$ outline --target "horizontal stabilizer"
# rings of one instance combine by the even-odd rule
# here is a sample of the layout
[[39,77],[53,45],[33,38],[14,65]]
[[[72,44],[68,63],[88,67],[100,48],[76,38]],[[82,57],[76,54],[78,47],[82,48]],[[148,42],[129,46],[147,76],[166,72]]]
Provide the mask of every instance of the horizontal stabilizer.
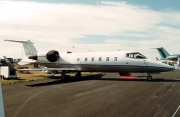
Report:
[[26,39],[25,41],[23,41],[11,40],[3,40],[6,41],[14,42],[23,43],[27,43]]

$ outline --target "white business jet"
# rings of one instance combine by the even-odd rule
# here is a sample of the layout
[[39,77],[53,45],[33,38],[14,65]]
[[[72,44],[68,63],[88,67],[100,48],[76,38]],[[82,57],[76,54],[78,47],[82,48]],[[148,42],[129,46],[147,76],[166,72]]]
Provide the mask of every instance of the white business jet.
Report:
[[76,76],[81,78],[81,72],[118,72],[122,76],[130,76],[130,73],[148,73],[147,80],[152,80],[152,75],[150,74],[163,72],[175,70],[173,69],[175,68],[171,66],[157,61],[151,60],[145,57],[145,56],[138,52],[132,51],[120,51],[100,52],[87,52],[81,53],[63,52],[59,52],[55,50],[52,50],[44,52],[37,52],[32,43],[30,40],[25,41],[5,40],[7,41],[18,42],[23,43],[25,49],[25,53],[28,53],[27,58],[21,60],[26,62],[23,63],[34,63],[48,67],[47,69],[38,69],[41,70],[62,70],[62,78],[65,78],[65,73],[68,71],[72,71],[77,72]]

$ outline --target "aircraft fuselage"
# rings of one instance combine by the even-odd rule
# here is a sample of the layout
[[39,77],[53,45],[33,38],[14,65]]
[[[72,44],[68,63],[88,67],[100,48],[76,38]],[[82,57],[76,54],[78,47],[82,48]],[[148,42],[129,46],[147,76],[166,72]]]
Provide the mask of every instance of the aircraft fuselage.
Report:
[[43,55],[39,55],[38,59],[37,57],[37,61],[40,64],[50,68],[77,68],[80,70],[78,71],[87,72],[145,72],[149,73],[160,72],[169,71],[173,69],[174,69],[174,67],[155,61],[148,59],[141,54],[137,52],[127,51],[114,51],[110,52],[100,52],[72,53],[62,52],[60,53],[60,57],[57,61],[53,62],[49,62]]

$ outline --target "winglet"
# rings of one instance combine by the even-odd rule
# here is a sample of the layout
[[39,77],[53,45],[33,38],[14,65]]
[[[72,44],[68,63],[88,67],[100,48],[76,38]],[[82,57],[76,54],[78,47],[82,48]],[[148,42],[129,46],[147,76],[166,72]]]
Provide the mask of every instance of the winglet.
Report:
[[3,99],[2,94],[1,81],[0,84],[0,117],[5,117],[4,108]]

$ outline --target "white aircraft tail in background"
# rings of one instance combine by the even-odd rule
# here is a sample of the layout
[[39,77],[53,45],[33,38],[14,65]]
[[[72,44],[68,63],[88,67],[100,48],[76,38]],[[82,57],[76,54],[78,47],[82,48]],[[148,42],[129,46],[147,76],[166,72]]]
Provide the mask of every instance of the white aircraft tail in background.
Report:
[[157,59],[157,60],[170,65],[173,65],[177,63],[178,65],[179,56],[180,54],[175,54],[171,55],[162,47],[158,47],[160,48],[151,48],[153,49],[157,49],[161,57],[160,59],[155,58]]
[[24,44],[23,45],[26,57],[37,54],[37,50],[36,49],[33,45],[33,43],[29,40],[24,41],[10,40],[6,40],[4,41],[16,42]]

